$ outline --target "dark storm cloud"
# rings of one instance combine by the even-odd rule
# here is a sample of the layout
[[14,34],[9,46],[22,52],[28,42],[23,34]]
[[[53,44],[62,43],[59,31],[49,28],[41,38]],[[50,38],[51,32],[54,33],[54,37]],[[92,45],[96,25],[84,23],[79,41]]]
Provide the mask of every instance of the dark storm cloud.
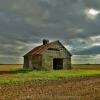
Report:
[[88,8],[91,8],[100,9],[100,0],[85,0],[85,3]]
[[33,27],[27,23],[25,21],[22,17],[18,16],[15,14],[8,12],[0,12],[0,36],[2,38],[0,39],[5,38],[5,42],[7,38],[8,42],[11,38],[11,40],[15,40],[16,42],[17,38],[19,40],[28,41],[29,40],[30,41],[32,37],[34,37],[38,34],[36,29],[37,28]]
[[[91,45],[96,42],[92,40],[91,40],[90,36],[91,37],[99,36],[100,32],[100,28],[99,30],[100,24],[100,13],[96,16],[89,16],[85,11],[88,9],[94,9],[100,11],[100,1],[98,0],[0,0],[0,54],[5,55],[9,54],[7,55],[21,56],[33,46],[33,48],[36,44],[40,43],[43,38],[47,38],[51,40],[55,40],[57,39],[61,40],[64,44],[69,46],[71,49],[71,53],[74,54],[84,54],[100,54],[99,50],[100,52],[99,45],[98,47],[94,47],[90,49],[89,45]],[[86,47],[88,49],[83,49]],[[94,19],[91,17],[95,17]],[[88,51],[90,50],[91,52]]]
[[75,53],[77,54],[78,53],[80,55],[93,55],[100,54],[100,46],[92,46],[94,47],[84,49],[79,51],[80,52]]

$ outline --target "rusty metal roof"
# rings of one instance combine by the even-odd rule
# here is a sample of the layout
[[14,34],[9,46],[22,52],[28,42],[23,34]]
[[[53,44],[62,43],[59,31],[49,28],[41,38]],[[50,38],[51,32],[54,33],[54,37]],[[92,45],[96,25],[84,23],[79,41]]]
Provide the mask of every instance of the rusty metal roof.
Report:
[[72,54],[58,41],[55,41],[44,45],[40,45],[40,46],[34,48],[26,54],[23,56],[31,55],[35,55],[33,56],[41,54],[50,47],[52,43],[57,42],[58,42],[67,50],[70,55]]
[[45,45],[41,45],[32,49],[31,51],[24,55],[24,56],[31,55],[35,55],[42,54],[43,51],[47,50],[50,45],[51,44],[47,44]]

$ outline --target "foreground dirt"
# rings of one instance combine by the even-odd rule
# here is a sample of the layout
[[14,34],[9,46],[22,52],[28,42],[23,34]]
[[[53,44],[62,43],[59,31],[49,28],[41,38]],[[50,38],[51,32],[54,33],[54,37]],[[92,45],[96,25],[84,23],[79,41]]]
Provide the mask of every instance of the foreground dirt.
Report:
[[34,81],[28,82],[12,85],[0,85],[0,100],[100,100],[100,76],[95,77],[80,78],[74,79],[68,79],[52,81]]

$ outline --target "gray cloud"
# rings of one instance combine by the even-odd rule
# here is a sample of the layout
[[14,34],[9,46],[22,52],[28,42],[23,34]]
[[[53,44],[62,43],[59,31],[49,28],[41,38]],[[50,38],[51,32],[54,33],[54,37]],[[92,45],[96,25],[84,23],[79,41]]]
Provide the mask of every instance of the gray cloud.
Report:
[[91,55],[89,54],[93,55],[100,54],[100,46],[92,46],[94,47],[84,49],[79,52],[80,55]]
[[90,48],[89,45],[96,44],[96,41],[91,40],[90,37],[94,37],[99,35],[100,33],[100,28],[99,30],[100,22],[100,14],[93,20],[90,18],[88,18],[85,12],[86,9],[95,9],[99,11],[100,11],[100,1],[98,0],[71,0],[0,0],[0,54],[5,55],[12,55],[20,57],[26,52],[36,45],[36,44],[40,43],[43,38],[47,38],[51,40],[55,40],[58,39],[62,41],[65,45],[69,45],[72,54],[78,54],[87,55],[100,54],[100,46],[95,46]]

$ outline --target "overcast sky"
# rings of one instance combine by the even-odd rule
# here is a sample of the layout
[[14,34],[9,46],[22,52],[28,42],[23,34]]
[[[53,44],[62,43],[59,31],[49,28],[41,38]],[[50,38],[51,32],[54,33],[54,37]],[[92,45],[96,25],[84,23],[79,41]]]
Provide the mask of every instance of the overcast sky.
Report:
[[22,56],[34,47],[40,45],[42,41],[43,38],[49,39],[51,41],[56,40],[60,40],[64,45],[72,54],[73,55],[72,60],[73,63],[100,63],[100,0],[0,0],[0,63],[21,63],[23,62],[23,58]]

